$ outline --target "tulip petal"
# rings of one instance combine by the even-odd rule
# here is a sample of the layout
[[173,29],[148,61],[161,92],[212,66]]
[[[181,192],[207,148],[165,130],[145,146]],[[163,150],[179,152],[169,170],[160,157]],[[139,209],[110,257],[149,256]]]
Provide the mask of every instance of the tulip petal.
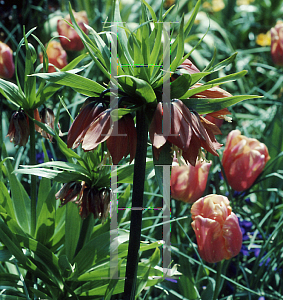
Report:
[[196,216],[195,220],[191,224],[195,232],[197,240],[198,247],[198,251],[202,259],[210,263],[215,263],[220,261],[229,257],[227,250],[225,248],[225,240],[222,235],[222,229],[219,223],[214,220],[208,219],[201,216]]
[[232,212],[230,216],[228,217],[227,218],[224,224],[222,229],[223,231],[223,236],[225,240],[225,246],[229,254],[229,259],[239,254],[242,244],[242,234],[237,216]]

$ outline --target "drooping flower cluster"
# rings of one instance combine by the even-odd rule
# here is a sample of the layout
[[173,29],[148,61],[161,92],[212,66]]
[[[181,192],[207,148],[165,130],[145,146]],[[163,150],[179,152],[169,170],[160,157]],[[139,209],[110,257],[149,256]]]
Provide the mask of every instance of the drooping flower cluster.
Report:
[[[29,119],[25,111],[21,109],[13,112],[11,118],[7,136],[9,136],[11,142],[13,142],[17,147],[17,145],[21,146],[25,146],[28,141],[30,133]],[[55,117],[53,112],[51,109],[44,107],[39,114],[38,109],[34,109],[34,119],[39,122],[46,124],[54,130],[54,125]],[[35,123],[35,130],[40,133],[44,137],[52,141],[53,137],[49,134],[43,130],[37,125]]]
[[198,200],[192,205],[191,212],[193,221],[191,225],[196,235],[198,247],[198,251],[202,259],[210,263],[215,263],[225,259],[229,259],[235,256],[240,252],[242,244],[242,234],[237,216],[232,211],[228,197],[212,194],[204,197]]
[[88,151],[95,149],[99,144],[105,141],[112,158],[113,164],[118,164],[120,160],[130,154],[130,161],[134,160],[136,149],[137,135],[135,125],[131,114],[127,114],[122,117],[118,121],[112,122],[111,117],[111,109],[106,109],[101,102],[93,101],[84,106],[81,111],[72,124],[68,132],[67,147],[77,148],[82,143],[83,150]]
[[227,139],[226,145],[223,153],[222,162],[225,174],[227,178],[229,184],[234,190],[238,191],[242,191],[249,188],[254,183],[256,179],[263,170],[267,162],[270,158],[266,145],[262,143],[255,139],[243,136],[239,130],[233,130],[228,134]]
[[152,122],[149,128],[149,133],[154,149],[154,155],[158,158],[162,147],[167,141],[176,146],[182,151],[182,155],[185,160],[194,166],[197,158],[200,153],[201,147],[214,155],[218,156],[216,150],[223,146],[217,142],[214,135],[221,133],[218,127],[201,116],[196,112],[192,112],[186,107],[182,101],[176,99],[171,102],[171,126],[171,130],[170,134],[166,135],[163,132],[163,104],[159,102],[156,109]]
[[80,211],[80,216],[84,220],[91,212],[95,218],[101,219],[103,223],[107,217],[109,212],[110,200],[110,188],[101,188],[99,189],[94,186],[89,188],[84,182],[77,182],[73,181],[65,184],[63,186],[55,195],[56,199],[60,199],[62,206],[70,202],[74,202],[79,205]]

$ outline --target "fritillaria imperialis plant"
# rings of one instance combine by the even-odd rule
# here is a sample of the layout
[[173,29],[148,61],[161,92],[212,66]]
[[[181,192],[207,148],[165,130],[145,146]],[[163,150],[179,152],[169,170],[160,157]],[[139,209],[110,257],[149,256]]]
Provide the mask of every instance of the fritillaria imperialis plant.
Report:
[[[166,16],[161,9],[158,18],[146,1],[142,1],[140,23],[138,27],[132,31],[125,27],[121,18],[118,0],[113,6],[113,16],[109,30],[105,34],[105,39],[84,21],[84,29],[69,6],[70,20],[67,30],[76,33],[87,52],[59,71],[48,74],[48,54],[40,41],[36,38],[43,50],[43,63],[36,68],[30,63],[35,61],[34,48],[26,41],[33,31],[28,32],[19,46],[25,45],[27,57],[24,89],[22,90],[16,73],[18,85],[0,80],[1,93],[17,106],[24,110],[29,119],[30,124],[36,124],[45,131],[48,138],[55,137],[59,147],[69,162],[53,161],[37,165],[31,160],[32,166],[19,169],[17,173],[41,176],[64,184],[63,188],[53,193],[68,212],[67,202],[76,202],[80,209],[80,215],[84,221],[79,233],[78,245],[75,251],[66,250],[66,257],[57,262],[54,257],[54,270],[59,263],[66,277],[56,274],[56,288],[50,290],[53,297],[64,291],[73,297],[90,295],[87,284],[94,285],[88,278],[95,278],[95,271],[91,264],[95,261],[97,248],[88,258],[87,254],[95,244],[92,240],[83,247],[91,226],[89,215],[105,220],[107,219],[110,193],[110,168],[101,167],[110,164],[117,165],[130,154],[129,162],[134,160],[134,165],[123,166],[116,174],[121,182],[126,172],[133,172],[132,204],[129,246],[123,253],[128,256],[124,280],[114,280],[117,285],[117,293],[124,287],[124,299],[135,299],[136,292],[142,220],[145,174],[147,166],[147,145],[151,142],[156,178],[158,183],[162,182],[159,166],[171,165],[173,158],[171,148],[188,163],[195,165],[198,157],[202,156],[202,148],[218,157],[217,149],[221,147],[214,135],[221,133],[217,126],[205,119],[203,115],[210,114],[223,119],[228,112],[227,107],[243,100],[256,97],[247,95],[233,96],[222,89],[218,85],[243,77],[246,73],[245,71],[206,81],[206,77],[217,72],[235,60],[235,54],[214,66],[214,57],[203,71],[199,71],[188,59],[195,48],[185,55],[184,42],[189,35],[201,3],[199,0],[188,21],[181,18],[177,33],[172,40],[166,29]],[[58,116],[54,120],[55,127],[36,121],[33,112],[61,87],[67,86],[88,98],[68,131],[67,144],[59,137]],[[77,74],[86,67],[73,69],[85,56],[92,60],[91,64],[100,69],[105,78],[104,85]],[[149,278],[150,268],[158,257],[156,253],[147,267],[147,278],[141,284],[154,285],[158,280]],[[32,199],[33,207],[32,214],[35,221],[36,200],[34,193]],[[30,236],[35,236],[36,225],[34,220]],[[75,150],[81,145],[85,153],[79,155]],[[111,287],[104,293],[108,296],[115,292]],[[47,280],[43,273],[35,274],[42,280]],[[36,78],[40,83],[36,91]],[[30,132],[34,132],[34,127],[30,126]],[[50,293],[45,286],[44,293]],[[121,260],[117,268],[123,266]],[[49,113],[49,120],[54,118]],[[43,67],[44,73],[40,73]],[[70,227],[77,225],[72,223]]]

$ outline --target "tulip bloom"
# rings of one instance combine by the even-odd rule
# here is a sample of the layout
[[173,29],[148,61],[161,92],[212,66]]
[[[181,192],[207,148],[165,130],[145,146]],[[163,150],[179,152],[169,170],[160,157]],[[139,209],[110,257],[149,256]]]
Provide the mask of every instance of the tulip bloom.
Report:
[[205,190],[208,176],[210,167],[213,162],[202,162],[198,159],[194,168],[191,164],[179,166],[173,166],[171,170],[171,177],[170,181],[171,193],[171,197],[177,200],[180,200],[191,204],[201,197]]
[[240,252],[242,244],[242,234],[237,216],[232,211],[227,197],[219,195],[212,194],[204,197],[198,200],[192,205],[191,212],[193,221],[191,225],[196,235],[199,253],[202,259],[210,263],[215,263],[225,259],[229,259],[235,256]]
[[[64,50],[59,42],[53,40],[49,42],[47,47],[46,52],[48,57],[49,63],[53,64],[56,67],[60,69],[61,69],[67,65],[68,64],[67,59],[67,54],[65,50]],[[48,68],[48,72],[55,72],[56,70],[53,66],[49,66]],[[41,64],[43,61],[43,56],[41,52],[40,54],[40,58]]]
[[96,148],[102,142],[106,141],[107,147],[112,157],[113,164],[118,164],[120,160],[130,154],[130,161],[134,160],[136,149],[137,135],[135,125],[131,114],[127,114],[111,124],[111,109],[104,109],[103,104],[93,101],[83,107],[81,111],[74,121],[68,132],[67,147],[77,148],[81,142],[83,150],[90,151]]
[[274,28],[271,28],[270,32],[271,34],[271,56],[273,61],[275,65],[282,66],[283,66],[283,22],[278,20]]
[[254,182],[259,175],[263,170],[267,162],[270,158],[267,147],[262,143],[255,139],[243,136],[239,130],[234,130],[229,133],[227,138],[227,142],[223,153],[222,164],[229,184],[234,190],[238,191],[242,191],[249,188]]
[[8,79],[12,78],[12,77],[14,74],[14,67],[13,56],[13,52],[9,46],[4,43],[0,41],[0,77]]
[[[68,51],[79,51],[83,49],[84,45],[75,29],[71,27],[68,23],[62,19],[57,21],[57,29],[59,36],[60,34],[60,42],[63,48]],[[73,12],[74,16],[79,27],[80,27],[87,35],[88,31],[84,24],[88,24],[88,20],[87,15],[85,11],[81,11],[77,13]],[[70,15],[68,15],[64,18],[71,24],[72,24],[71,20]]]

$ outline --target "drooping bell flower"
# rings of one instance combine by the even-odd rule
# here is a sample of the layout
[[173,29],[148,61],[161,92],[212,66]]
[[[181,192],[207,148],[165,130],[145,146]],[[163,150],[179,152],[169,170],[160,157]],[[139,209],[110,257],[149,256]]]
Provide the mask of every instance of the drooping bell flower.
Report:
[[283,21],[278,20],[275,26],[276,27],[271,28],[270,32],[271,34],[271,56],[273,61],[275,65],[282,66],[283,66]]
[[79,213],[82,219],[85,219],[92,212],[95,219],[100,219],[104,222],[109,212],[110,200],[110,188],[101,188],[99,189],[94,186],[92,188],[88,187],[85,182],[76,182],[72,181],[63,185],[63,187],[56,193],[55,197],[61,201],[61,207],[69,202],[75,202],[79,207]]
[[228,135],[226,145],[223,153],[222,162],[225,174],[227,178],[229,184],[234,190],[238,191],[242,191],[252,186],[256,179],[263,170],[267,162],[270,158],[266,145],[253,138],[244,137],[239,130],[232,130]]
[[162,132],[163,116],[163,104],[159,102],[156,109],[151,123],[149,129],[149,133],[152,143],[155,157],[158,159],[159,154],[166,141],[178,147],[182,151],[182,155],[186,162],[188,162],[194,166],[198,156],[202,147],[209,152],[218,157],[217,149],[219,149],[222,145],[217,142],[214,135],[221,133],[218,127],[201,116],[199,116],[196,112],[192,112],[186,107],[182,101],[176,99],[171,102],[171,132],[168,134]]
[[[48,57],[49,63],[53,64],[56,67],[60,69],[61,69],[67,65],[68,64],[67,59],[67,54],[59,42],[53,40],[48,43],[46,50],[46,52]],[[56,70],[53,66],[49,66],[48,68],[48,72],[50,73],[52,72],[56,72]],[[40,54],[40,61],[42,64],[43,60],[43,56],[41,52]]]
[[[84,45],[75,29],[73,28],[66,22],[62,19],[60,19],[57,23],[57,30],[60,37],[60,42],[63,48],[68,51],[79,51],[83,49]],[[73,11],[74,16],[79,27],[80,27],[87,35],[88,31],[84,24],[88,24],[88,20],[87,15],[85,11],[75,12]],[[72,24],[71,20],[70,15],[68,15],[64,18],[71,24]]]
[[220,195],[211,194],[199,199],[192,205],[191,212],[193,221],[191,225],[196,235],[198,251],[202,259],[210,263],[215,263],[225,259],[227,260],[235,256],[240,252],[242,244],[242,234],[237,216],[233,213],[227,197]]
[[7,45],[4,43],[0,41],[0,78],[4,78],[9,79],[14,75],[14,68],[15,70],[13,59],[13,52],[11,48]]
[[14,111],[11,118],[7,136],[9,136],[10,140],[11,143],[12,141],[15,145],[25,146],[28,141],[30,132],[29,127],[29,119],[28,117],[23,110]]
[[[53,110],[49,108],[44,107],[40,112],[40,116],[41,122],[48,125],[53,130],[54,130],[54,126],[55,116]],[[41,135],[45,138],[50,140],[51,143],[53,139],[53,138],[50,134],[43,130],[41,130]]]
[[111,119],[111,109],[105,109],[101,103],[91,102],[84,107],[74,121],[68,133],[67,146],[75,148],[81,143],[83,150],[90,151],[96,148],[101,143],[106,141],[107,147],[112,157],[113,164],[118,164],[120,160],[130,154],[130,162],[135,157],[137,137],[136,130],[131,114],[127,114],[112,124]]
[[191,204],[193,203],[202,196],[205,190],[207,182],[210,167],[213,162],[208,162],[197,160],[195,166],[190,165],[192,164],[187,164],[179,166],[173,166],[171,170],[171,177],[170,181],[171,197],[177,200],[180,200]]

